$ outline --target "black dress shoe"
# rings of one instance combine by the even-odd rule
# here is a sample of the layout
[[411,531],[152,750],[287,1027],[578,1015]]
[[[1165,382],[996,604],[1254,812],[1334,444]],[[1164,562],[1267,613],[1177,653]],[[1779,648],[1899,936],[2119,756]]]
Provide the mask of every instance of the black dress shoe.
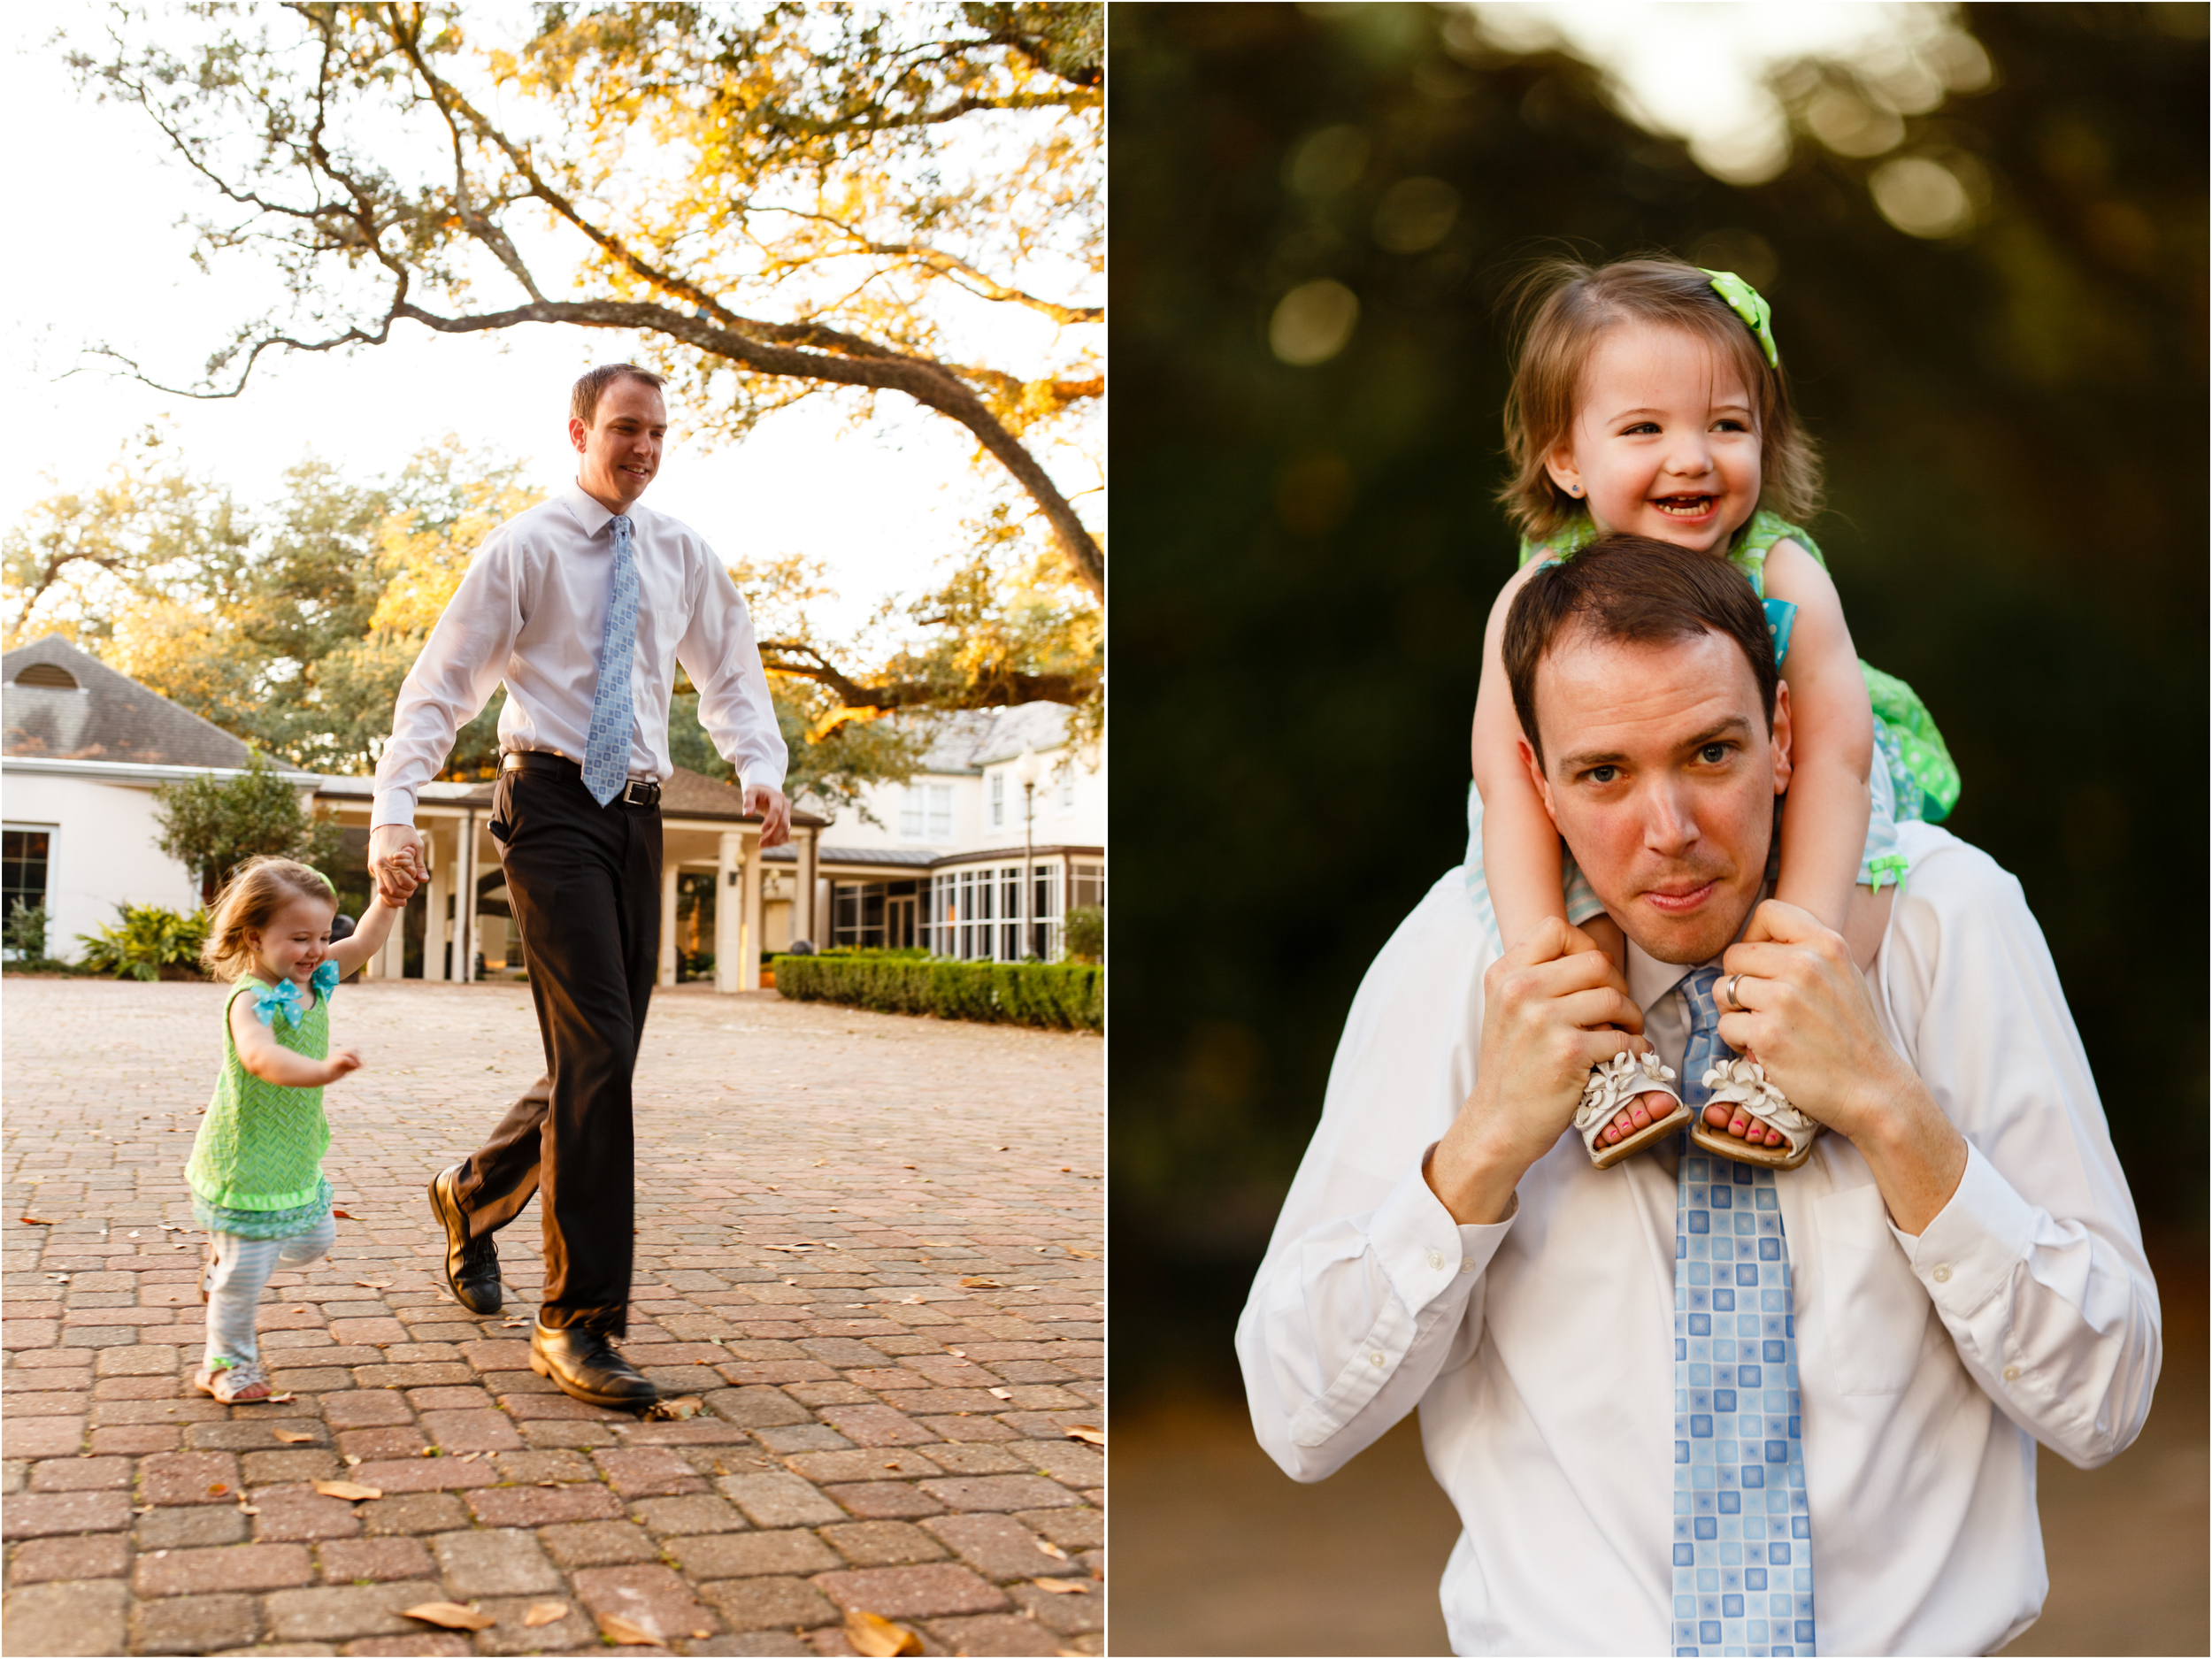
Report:
[[533,1371],[553,1380],[567,1395],[594,1405],[620,1409],[649,1407],[658,1402],[658,1389],[613,1348],[606,1335],[580,1325],[552,1330],[537,1324],[532,1336],[530,1363]]
[[434,1214],[445,1231],[447,1240],[444,1271],[450,1290],[466,1310],[480,1316],[499,1313],[503,1301],[495,1245],[490,1234],[472,1240],[466,1219],[454,1187],[462,1165],[457,1164],[434,1177],[428,1189]]

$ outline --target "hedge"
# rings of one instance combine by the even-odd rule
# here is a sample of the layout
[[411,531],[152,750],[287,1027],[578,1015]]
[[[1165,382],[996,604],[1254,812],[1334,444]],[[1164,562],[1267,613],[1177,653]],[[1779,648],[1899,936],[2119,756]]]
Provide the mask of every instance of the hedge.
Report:
[[826,953],[814,956],[778,955],[772,961],[778,995],[795,1000],[831,1002],[879,1011],[1064,1029],[1103,1030],[1104,970],[1094,964],[968,962],[904,953]]

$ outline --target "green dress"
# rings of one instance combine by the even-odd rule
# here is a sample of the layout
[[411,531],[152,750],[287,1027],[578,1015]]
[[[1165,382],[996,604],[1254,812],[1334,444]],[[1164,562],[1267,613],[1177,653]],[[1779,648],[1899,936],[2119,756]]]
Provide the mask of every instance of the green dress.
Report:
[[295,1088],[268,1083],[245,1070],[230,1029],[230,1009],[242,995],[257,995],[260,1014],[280,1046],[317,1061],[327,1057],[329,988],[319,983],[314,999],[294,1021],[273,988],[249,973],[235,983],[223,1008],[224,1064],[184,1172],[194,1198],[195,1217],[206,1230],[258,1239],[288,1237],[313,1230],[330,1210],[334,1195],[319,1165],[330,1141],[321,1087]]
[[[1873,712],[1877,746],[1893,788],[1896,820],[1940,821],[1957,803],[1962,780],[1928,710],[1909,685],[1860,660]],[[1765,597],[1763,565],[1773,546],[1784,538],[1795,541],[1825,567],[1824,557],[1807,532],[1762,509],[1733,537],[1725,557],[1741,572],[1765,604],[1778,664],[1786,654],[1794,605]],[[1524,565],[1540,554],[1568,558],[1597,538],[1598,533],[1586,512],[1539,547],[1523,540],[1518,560]]]

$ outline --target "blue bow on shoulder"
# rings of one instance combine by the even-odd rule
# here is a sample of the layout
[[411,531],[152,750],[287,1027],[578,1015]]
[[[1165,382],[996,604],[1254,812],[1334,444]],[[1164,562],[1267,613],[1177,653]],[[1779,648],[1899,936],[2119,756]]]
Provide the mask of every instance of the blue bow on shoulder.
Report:
[[[256,1012],[262,1024],[273,1027],[275,1014],[281,1010],[288,1025],[296,1027],[303,1018],[307,1005],[306,999],[298,983],[288,978],[276,985],[259,988],[255,995]],[[310,979],[317,996],[326,1000],[335,989],[341,978],[336,963],[326,961],[319,965]]]

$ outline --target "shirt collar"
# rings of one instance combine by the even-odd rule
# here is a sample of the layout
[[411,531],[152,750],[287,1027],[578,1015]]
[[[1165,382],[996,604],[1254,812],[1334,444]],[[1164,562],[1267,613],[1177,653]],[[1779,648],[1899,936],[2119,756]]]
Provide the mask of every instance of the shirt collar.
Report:
[[[582,488],[580,483],[572,482],[561,495],[562,500],[588,537],[595,538],[603,530],[615,515]],[[634,510],[632,515],[634,525]]]

